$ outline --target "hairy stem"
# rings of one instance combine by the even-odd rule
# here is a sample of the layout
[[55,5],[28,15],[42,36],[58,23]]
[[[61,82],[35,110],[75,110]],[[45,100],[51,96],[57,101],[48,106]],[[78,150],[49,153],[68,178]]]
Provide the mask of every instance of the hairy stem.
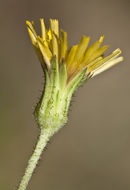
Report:
[[36,147],[31,157],[28,162],[27,169],[26,167],[25,173],[22,179],[18,188],[18,190],[25,190],[28,184],[35,169],[39,159],[42,153],[42,152],[46,146],[51,136],[50,132],[47,130],[41,130],[41,131],[38,141],[36,145]]

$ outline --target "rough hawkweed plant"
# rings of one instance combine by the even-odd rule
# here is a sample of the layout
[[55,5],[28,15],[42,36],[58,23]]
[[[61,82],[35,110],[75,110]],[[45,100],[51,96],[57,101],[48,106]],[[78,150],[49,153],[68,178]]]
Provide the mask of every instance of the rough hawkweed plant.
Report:
[[90,39],[89,37],[83,36],[78,44],[72,47],[68,51],[67,33],[61,30],[61,37],[59,31],[59,24],[57,20],[50,19],[50,28],[47,30],[43,19],[40,19],[41,29],[41,36],[37,35],[36,31],[34,28],[34,23],[28,21],[26,22],[28,30],[32,43],[40,61],[45,75],[45,87],[39,103],[38,104],[35,110],[35,117],[39,125],[41,132],[35,149],[33,154],[30,159],[24,175],[20,184],[18,190],[25,190],[39,159],[41,154],[49,139],[61,128],[67,123],[67,117],[68,109],[70,104],[71,98],[76,89],[86,82],[89,79],[97,75],[123,60],[123,57],[119,57],[121,50],[117,49],[105,58],[103,56],[104,52],[108,49],[108,46],[104,46],[100,47],[103,40],[104,36],[101,36],[100,39],[93,44],[88,48],[88,46]]

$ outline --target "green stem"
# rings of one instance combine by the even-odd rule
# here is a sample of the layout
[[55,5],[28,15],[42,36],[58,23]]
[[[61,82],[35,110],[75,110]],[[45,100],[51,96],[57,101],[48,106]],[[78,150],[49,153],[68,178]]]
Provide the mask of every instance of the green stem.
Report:
[[18,190],[25,190],[28,184],[35,169],[39,159],[42,153],[42,152],[46,146],[51,136],[50,132],[48,131],[50,130],[41,130],[41,133],[39,137],[38,141],[36,145],[36,147],[31,157],[28,162],[27,169],[26,167],[25,173],[22,179],[18,188]]

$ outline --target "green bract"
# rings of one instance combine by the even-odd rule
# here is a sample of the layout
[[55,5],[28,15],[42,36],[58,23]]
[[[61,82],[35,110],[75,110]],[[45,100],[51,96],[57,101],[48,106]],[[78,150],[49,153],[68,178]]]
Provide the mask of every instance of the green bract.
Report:
[[56,56],[54,56],[51,62],[52,67],[51,68],[50,73],[48,73],[45,69],[45,75],[46,79],[44,91],[40,101],[37,106],[35,112],[35,116],[39,125],[40,125],[41,129],[47,129],[51,130],[52,134],[52,135],[56,132],[67,122],[67,118],[68,110],[70,104],[71,98],[73,94],[76,90],[83,82],[89,78],[89,77],[85,75],[87,68],[86,68],[81,72],[74,77],[71,81],[67,82],[67,74],[66,65],[63,59],[59,69],[59,65],[57,61]]

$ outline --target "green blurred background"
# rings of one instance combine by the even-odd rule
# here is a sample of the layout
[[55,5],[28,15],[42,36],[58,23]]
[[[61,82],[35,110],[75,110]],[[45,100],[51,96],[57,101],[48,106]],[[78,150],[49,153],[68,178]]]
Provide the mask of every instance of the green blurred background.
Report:
[[80,38],[83,34],[91,36],[93,42],[99,38],[101,34],[105,34],[104,44],[110,45],[109,53],[119,47],[123,50],[124,62],[107,71],[91,80],[79,90],[74,98],[69,114],[69,122],[62,130],[51,139],[47,149],[44,153],[40,162],[27,189],[34,190],[130,190],[130,21],[130,0],[30,0],[1,0],[0,5],[0,102],[0,190],[14,190],[24,172],[25,167],[38,137],[39,131],[33,116],[33,110],[40,97],[44,82],[43,73],[38,60],[32,47],[27,31],[25,23],[26,19],[34,20],[40,33],[39,18],[44,17],[48,25],[50,17],[59,19],[61,27],[68,32],[69,42],[70,46],[79,42]]

